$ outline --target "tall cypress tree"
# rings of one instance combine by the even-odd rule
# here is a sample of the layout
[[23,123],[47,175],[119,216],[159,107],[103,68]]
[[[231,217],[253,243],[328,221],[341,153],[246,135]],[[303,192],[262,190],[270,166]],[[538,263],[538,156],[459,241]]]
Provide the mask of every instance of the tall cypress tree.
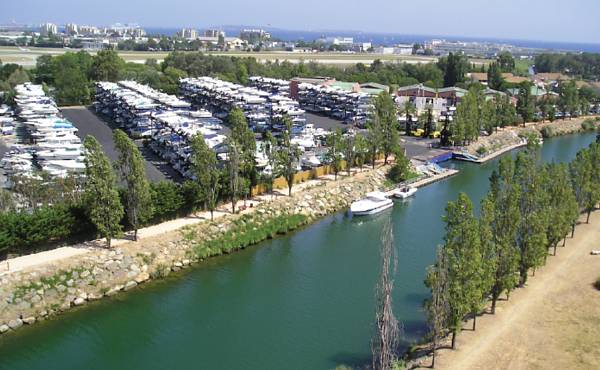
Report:
[[221,172],[219,168],[216,153],[208,147],[202,135],[198,134],[193,137],[191,141],[191,155],[190,159],[193,172],[199,185],[203,192],[202,194],[205,208],[209,210],[211,215],[211,221],[213,220],[221,186],[220,185],[220,178]]
[[[492,301],[492,313],[495,313],[496,303],[500,295],[504,292],[509,293],[516,285],[518,280],[515,273],[518,269],[519,253],[514,244],[518,225],[520,221],[520,216],[518,208],[518,202],[519,188],[513,183],[514,169],[514,163],[511,158],[505,157],[500,162],[499,171],[494,171],[490,179],[490,191],[482,203],[480,225],[482,244],[486,240],[493,252],[488,258],[493,266],[493,282],[490,290]],[[490,232],[492,237],[488,239]]]
[[90,219],[97,228],[100,235],[106,239],[108,248],[110,248],[112,239],[120,234],[122,229],[120,223],[124,213],[123,207],[119,199],[119,195],[116,184],[116,178],[109,160],[104,153],[103,149],[99,142],[92,136],[87,136],[84,141],[85,155],[85,173],[86,177],[85,190],[85,198]]
[[527,280],[529,269],[538,267],[543,263],[547,244],[546,230],[548,221],[547,214],[545,209],[547,200],[542,185],[543,179],[537,171],[536,162],[537,162],[536,145],[531,139],[527,151],[518,154],[515,164],[515,181],[519,188],[519,212],[521,217],[516,236],[516,244],[520,251],[520,264],[519,262],[520,285],[524,286]]
[[483,285],[481,280],[482,258],[478,222],[474,216],[472,203],[466,194],[461,193],[456,201],[448,203],[444,220],[446,224],[446,234],[444,240],[444,252],[449,267],[448,276],[449,328],[452,332],[452,348],[455,348],[455,339],[462,326],[462,320],[468,313],[476,314],[481,305],[483,294],[482,289]]
[[143,158],[136,144],[121,130],[115,130],[113,138],[118,157],[115,163],[115,168],[119,173],[126,186],[126,213],[128,220],[134,231],[134,240],[137,240],[138,229],[140,225],[147,221],[152,216],[152,203],[149,183],[146,176]]

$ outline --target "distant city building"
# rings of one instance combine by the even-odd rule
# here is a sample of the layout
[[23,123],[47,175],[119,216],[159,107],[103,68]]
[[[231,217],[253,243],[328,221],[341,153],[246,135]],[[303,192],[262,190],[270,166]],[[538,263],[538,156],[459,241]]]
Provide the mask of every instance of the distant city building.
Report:
[[269,40],[271,37],[270,33],[269,33],[262,29],[244,29],[240,32],[240,36],[239,38],[252,44],[263,41]]
[[98,35],[102,33],[100,29],[94,26],[82,26],[84,25],[80,26],[79,25],[78,30],[79,34],[86,35]]
[[226,36],[225,33],[225,32],[219,30],[213,29],[209,29],[204,31],[204,37],[218,38],[221,34],[224,38]]
[[365,52],[371,49],[372,47],[372,43],[368,42],[364,42],[360,43],[354,43],[352,47],[353,50],[357,52]]
[[196,31],[198,30],[185,28],[178,32],[178,36],[181,38],[192,40],[194,40],[198,38],[198,32]]
[[56,24],[50,23],[45,23],[40,26],[40,34],[43,36],[56,35],[58,32],[58,28]]
[[354,44],[354,40],[353,37],[326,37],[326,38],[319,40],[319,41],[328,45],[348,46],[352,46]]
[[376,48],[375,49],[375,53],[379,54],[383,54],[406,55],[412,55],[413,47],[412,45],[408,45],[400,44],[402,45],[397,45],[392,47],[388,47],[380,46]]
[[78,33],[78,27],[77,25],[72,23],[68,23],[65,27],[65,33],[68,35],[77,35]]
[[121,37],[127,36],[137,38],[146,36],[146,32],[136,24],[128,24],[122,25],[118,23],[117,24],[110,26],[107,31],[110,34],[115,34]]

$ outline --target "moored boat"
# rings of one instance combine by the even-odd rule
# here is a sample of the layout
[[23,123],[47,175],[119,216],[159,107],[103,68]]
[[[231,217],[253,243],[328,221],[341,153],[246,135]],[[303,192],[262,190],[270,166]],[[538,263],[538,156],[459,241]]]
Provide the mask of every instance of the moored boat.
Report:
[[359,200],[352,203],[350,208],[353,215],[361,216],[362,215],[369,215],[378,213],[383,211],[393,206],[392,200],[388,199],[385,193],[379,192],[372,192],[367,194],[365,198]]
[[406,186],[401,188],[397,189],[393,192],[393,196],[396,198],[405,199],[413,195],[417,192],[417,188],[413,187]]

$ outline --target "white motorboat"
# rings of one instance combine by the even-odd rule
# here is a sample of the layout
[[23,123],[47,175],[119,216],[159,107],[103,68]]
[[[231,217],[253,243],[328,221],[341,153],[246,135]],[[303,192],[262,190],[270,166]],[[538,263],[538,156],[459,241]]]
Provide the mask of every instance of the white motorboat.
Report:
[[388,199],[385,193],[379,192],[372,192],[367,194],[365,198],[359,200],[352,203],[350,208],[353,215],[361,216],[362,215],[370,215],[378,213],[393,206],[392,200]]
[[78,147],[70,146],[72,147],[59,148],[55,149],[41,150],[36,152],[36,156],[41,160],[62,160],[77,159],[84,155],[81,147],[77,148]]
[[406,186],[395,190],[393,194],[395,198],[405,199],[413,195],[417,192],[417,188],[413,187]]

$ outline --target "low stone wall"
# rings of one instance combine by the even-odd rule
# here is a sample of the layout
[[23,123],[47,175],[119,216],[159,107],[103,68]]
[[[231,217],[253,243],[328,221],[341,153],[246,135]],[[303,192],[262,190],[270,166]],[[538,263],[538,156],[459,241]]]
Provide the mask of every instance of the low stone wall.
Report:
[[[203,260],[195,253],[199,244],[217,238],[231,228],[240,215],[228,215],[211,222],[207,221],[148,240],[132,242],[112,250],[97,248],[79,256],[2,276],[0,280],[0,334],[19,328],[24,324],[31,324],[88,302],[129,290],[149,280],[164,277],[173,271],[178,271]],[[336,181],[322,181],[291,197],[280,197],[272,201],[263,202],[249,211],[249,217],[261,221],[278,218],[282,215],[303,214],[310,222],[345,208],[352,202],[368,192],[381,188],[384,182],[386,169],[381,168]]]

